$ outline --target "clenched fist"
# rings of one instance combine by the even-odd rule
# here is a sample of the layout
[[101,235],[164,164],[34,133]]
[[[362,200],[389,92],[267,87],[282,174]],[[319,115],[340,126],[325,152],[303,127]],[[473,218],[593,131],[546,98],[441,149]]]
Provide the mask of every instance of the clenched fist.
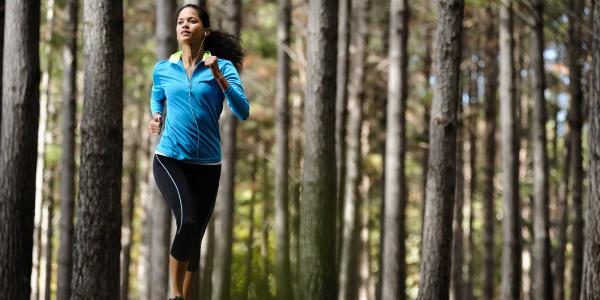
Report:
[[152,134],[156,134],[156,135],[160,134],[162,125],[162,118],[160,113],[156,113],[151,121],[149,122],[148,129]]

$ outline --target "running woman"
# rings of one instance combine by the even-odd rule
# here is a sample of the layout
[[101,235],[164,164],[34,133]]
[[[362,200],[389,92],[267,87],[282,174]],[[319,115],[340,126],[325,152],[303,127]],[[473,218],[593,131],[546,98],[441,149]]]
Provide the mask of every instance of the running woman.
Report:
[[205,9],[189,3],[178,10],[176,25],[177,38],[181,50],[171,55],[169,59],[160,61],[154,65],[152,91],[150,104],[152,115],[148,128],[152,134],[161,134],[163,120],[162,115],[166,105],[168,115],[164,120],[165,126],[154,156],[153,171],[156,183],[176,220],[177,230],[172,244],[169,267],[172,280],[172,299],[179,300],[189,297],[192,274],[199,269],[200,244],[215,205],[221,170],[221,151],[219,125],[218,121],[225,101],[235,116],[242,121],[249,117],[249,105],[238,71],[242,67],[244,54],[238,39],[227,33],[211,30],[209,16]]

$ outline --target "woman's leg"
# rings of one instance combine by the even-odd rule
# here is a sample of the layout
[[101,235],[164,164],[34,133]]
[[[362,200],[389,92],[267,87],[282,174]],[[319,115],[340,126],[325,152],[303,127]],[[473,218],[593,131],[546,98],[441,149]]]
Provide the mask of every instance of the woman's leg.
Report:
[[192,280],[195,276],[196,272],[185,271],[185,275],[183,282],[183,296],[186,300],[187,299],[190,297],[191,292],[191,288]]
[[170,255],[170,270],[172,282],[172,294],[175,296],[181,296],[185,298],[189,298],[189,294],[186,294],[185,291],[184,276],[186,276],[186,269],[189,261],[180,261]]

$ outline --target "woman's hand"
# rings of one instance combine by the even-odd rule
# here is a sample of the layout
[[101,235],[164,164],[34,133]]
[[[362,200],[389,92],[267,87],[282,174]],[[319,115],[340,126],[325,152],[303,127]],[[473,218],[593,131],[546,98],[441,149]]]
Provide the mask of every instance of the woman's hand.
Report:
[[224,92],[229,86],[229,84],[221,72],[218,65],[217,57],[215,56],[209,56],[203,59],[203,60],[206,66],[210,69],[213,76],[217,81],[221,87]]
[[148,128],[149,132],[156,135],[160,134],[162,125],[162,118],[160,113],[156,113],[153,118],[149,123]]

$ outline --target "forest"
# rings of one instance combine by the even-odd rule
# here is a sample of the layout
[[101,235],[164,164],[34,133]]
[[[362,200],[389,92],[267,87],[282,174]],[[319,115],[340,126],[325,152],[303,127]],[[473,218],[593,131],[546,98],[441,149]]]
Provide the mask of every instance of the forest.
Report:
[[177,224],[154,180],[152,161],[160,136],[148,132],[154,64],[181,49],[175,31],[178,7],[192,2],[209,11],[212,29],[230,33],[240,41],[246,55],[239,73],[251,108],[247,121],[237,121],[226,104],[219,119],[222,153],[220,181],[215,206],[200,244],[200,269],[193,274],[190,300],[312,300],[495,299],[600,300],[600,1],[589,0],[87,0],[0,0],[0,66],[2,70],[0,109],[0,299],[171,299],[172,278],[169,273],[169,255]]

